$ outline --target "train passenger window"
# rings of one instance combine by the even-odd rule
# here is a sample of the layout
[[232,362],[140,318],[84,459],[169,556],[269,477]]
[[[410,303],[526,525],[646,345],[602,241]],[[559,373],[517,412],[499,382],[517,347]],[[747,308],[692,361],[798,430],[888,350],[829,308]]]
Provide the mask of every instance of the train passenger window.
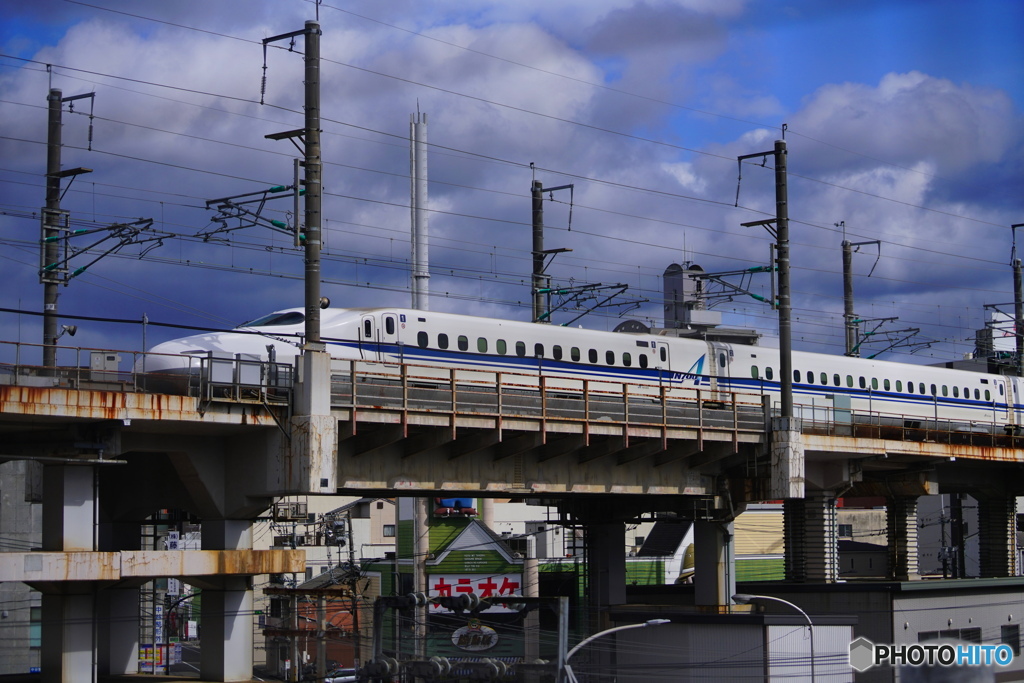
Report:
[[368,318],[363,321],[363,333],[365,338],[372,338],[372,333],[373,325],[371,319]]
[[801,374],[799,370],[794,370],[793,373],[793,381],[797,383],[801,382]]
[[[925,394],[926,392],[925,384],[923,382],[918,384],[919,392],[921,394]],[[933,394],[934,392],[934,384],[933,386]]]
[[396,325],[394,316],[385,316],[384,319],[385,326],[385,330],[388,335],[393,335],[396,331]]
[[438,348],[443,349],[447,349],[449,346],[449,342],[448,335],[443,333],[438,334]]
[[507,354],[507,346],[506,341],[502,339],[498,339],[496,342],[496,350],[498,354],[503,355]]
[[859,380],[859,387],[863,389],[867,387],[866,381],[864,377],[860,375]]
[[428,345],[428,334],[424,331],[420,331],[417,335],[417,343],[420,348],[426,348]]
[[623,352],[623,365],[629,367],[632,363],[631,358],[631,354],[627,352]]
[[823,372],[821,373],[820,374],[820,382],[823,386],[828,384],[828,377],[827,373]]
[[535,343],[534,352],[534,357],[544,358],[544,345],[540,343]]
[[970,398],[970,391],[969,387],[965,387],[963,391],[963,394],[965,398]]
[[853,379],[852,375],[847,375],[846,380],[847,385],[848,387],[852,387],[854,386]]
[[953,387],[953,397],[955,398],[959,398],[959,387],[955,385]]
[[878,382],[877,378],[872,378],[871,381],[871,387],[874,391],[878,389]]
[[663,362],[667,361],[667,348],[663,346],[660,349],[660,360]]
[[606,358],[606,364],[611,365],[615,365],[615,355],[614,351],[606,351],[605,360]]
[[477,341],[477,347],[478,351],[482,353],[486,353],[488,349],[488,343],[486,338],[480,337]]
[[807,381],[810,385],[814,383],[814,375],[813,371],[808,371],[807,374]]
[[641,354],[638,358],[639,358],[639,364],[641,368],[647,368],[648,366],[648,359],[646,355],[645,354]]
[[464,335],[459,335],[457,341],[457,346],[460,351],[467,351],[469,346],[468,337]]
[[561,360],[563,356],[563,351],[561,345],[556,345],[552,347],[553,358],[556,360]]
[[841,378],[839,374],[834,374],[833,377],[833,383],[836,387],[841,386]]
[[908,392],[912,394],[914,393],[914,386],[913,382],[908,382],[907,385]]
[[883,382],[883,389],[887,391],[889,391],[891,387],[889,379],[884,379]]
[[526,353],[526,343],[518,340],[515,344],[515,352],[517,356],[521,357],[525,357]]
[[588,354],[588,358],[590,363],[598,363],[598,352],[594,349],[589,349]]
[[581,353],[579,347],[572,347],[570,351],[570,356],[571,360],[576,362],[580,361],[581,357]]
[[944,396],[948,396],[948,389],[946,385],[942,385],[941,388],[943,397]]
[[903,390],[903,385],[901,380],[896,380],[895,385],[896,391],[898,392],[902,392]]
[[759,373],[758,368],[756,365],[752,365],[751,368],[751,377],[755,379],[759,379]]
[[765,371],[765,375],[766,379],[771,380],[773,379],[773,370],[770,366],[766,366]]
[[985,389],[984,393],[986,402],[987,401],[991,401],[990,389]]
[[980,393],[979,389],[975,388],[974,392],[974,396],[975,400],[980,400]]
[[933,396],[937,396],[937,391],[935,383],[930,385],[931,391],[931,395]]

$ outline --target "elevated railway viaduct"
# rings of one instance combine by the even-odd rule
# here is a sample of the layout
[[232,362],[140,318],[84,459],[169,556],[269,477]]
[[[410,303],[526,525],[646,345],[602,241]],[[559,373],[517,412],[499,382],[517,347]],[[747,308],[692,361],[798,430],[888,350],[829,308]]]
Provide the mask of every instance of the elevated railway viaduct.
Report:
[[[730,602],[730,521],[749,502],[785,499],[786,577],[794,581],[831,582],[838,577],[834,521],[837,495],[870,495],[888,498],[889,576],[905,580],[917,577],[917,497],[937,493],[969,493],[979,500],[982,576],[1015,575],[1015,496],[1024,492],[1020,476],[1024,439],[1000,431],[934,424],[925,429],[882,427],[875,416],[817,409],[780,428],[770,404],[757,395],[694,391],[685,401],[638,394],[628,385],[547,388],[454,371],[445,380],[411,365],[396,371],[310,353],[292,368],[235,359],[207,368],[170,392],[142,374],[9,365],[0,376],[0,460],[29,460],[42,479],[43,546],[30,551],[0,553],[0,578],[33,586],[43,592],[42,655],[44,681],[92,680],[92,674],[127,674],[137,672],[139,585],[156,577],[176,577],[204,589],[201,677],[206,680],[248,680],[252,674],[252,576],[305,570],[302,550],[252,550],[252,520],[279,496],[330,494],[406,496],[460,495],[541,498],[587,529],[591,603],[601,608],[625,601],[624,522],[652,512],[670,513],[697,526],[696,603],[713,610]],[[202,519],[202,550],[157,551],[140,548],[140,523],[163,508],[185,510]]]

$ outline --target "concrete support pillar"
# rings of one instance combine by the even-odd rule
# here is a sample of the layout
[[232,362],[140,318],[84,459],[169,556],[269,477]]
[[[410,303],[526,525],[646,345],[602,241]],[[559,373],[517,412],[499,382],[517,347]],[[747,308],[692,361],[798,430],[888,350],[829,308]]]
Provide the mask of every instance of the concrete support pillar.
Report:
[[97,644],[97,667],[99,675],[134,675],[138,673],[139,631],[139,606],[140,592],[138,588],[118,589],[111,588],[98,592],[98,610],[100,627]]
[[612,605],[624,604],[626,599],[625,554],[625,525],[621,523],[586,524],[588,585],[590,606],[599,612]]
[[91,591],[73,594],[44,594],[42,598],[42,634],[41,645],[42,683],[91,683],[96,680],[96,661],[94,643],[96,628],[95,594]]
[[211,681],[248,681],[252,680],[253,624],[254,596],[249,578],[222,579],[222,587],[215,589],[206,588],[202,592],[202,644],[200,668],[200,679]]
[[920,578],[919,571],[917,497],[896,496],[887,498],[888,578],[900,581],[916,580]]
[[[214,681],[247,681],[252,679],[253,653],[253,619],[254,597],[250,578],[242,577],[221,578],[215,588],[204,588],[202,595],[202,646],[200,666],[200,679]],[[214,520],[202,522],[203,549],[252,549],[252,526],[249,520]]]
[[[524,656],[526,662],[532,662],[540,657],[540,620],[539,610],[534,608],[527,613],[523,621],[524,645]],[[535,538],[529,538],[529,550],[523,565],[523,596],[531,598],[540,598],[539,571],[539,565],[536,557]],[[540,679],[536,673],[527,673],[523,679],[528,683],[534,683]]]
[[733,522],[694,521],[694,586],[695,604],[699,606],[719,607],[731,604],[731,597],[735,592]]
[[839,576],[838,555],[838,544],[835,497],[831,490],[811,490],[804,499],[787,499],[784,504],[785,579],[793,581],[820,582],[835,582]]
[[981,578],[992,578],[1016,576],[1016,498],[1012,496],[999,496],[997,497],[978,497],[979,568]]
[[[82,683],[94,681],[96,672],[95,640],[97,635],[96,598],[93,586],[79,586],[76,593],[44,594],[41,603],[41,663],[43,683]],[[84,466],[47,466],[44,472],[43,549],[52,552],[95,551],[96,505],[93,468]]]

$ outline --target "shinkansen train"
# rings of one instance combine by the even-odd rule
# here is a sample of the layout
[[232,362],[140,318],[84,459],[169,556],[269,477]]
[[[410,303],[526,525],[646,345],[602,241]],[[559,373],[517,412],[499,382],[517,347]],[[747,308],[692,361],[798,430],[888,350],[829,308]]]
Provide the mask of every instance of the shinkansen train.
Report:
[[[333,358],[428,366],[449,372],[453,369],[488,371],[545,378],[546,387],[583,381],[631,384],[631,391],[669,392],[668,397],[692,395],[695,389],[725,394],[776,395],[780,392],[779,351],[773,348],[643,333],[609,332],[389,307],[321,310],[321,336]],[[793,352],[793,393],[798,412],[821,408],[842,410],[901,426],[942,423],[967,431],[1016,432],[1022,422],[1021,379],[1002,375],[814,353]],[[145,372],[177,375],[195,372],[201,358],[245,356],[266,361],[272,350],[278,362],[289,362],[299,353],[304,327],[304,309],[289,309],[275,312],[227,332],[205,333],[168,341],[153,347],[145,362]]]

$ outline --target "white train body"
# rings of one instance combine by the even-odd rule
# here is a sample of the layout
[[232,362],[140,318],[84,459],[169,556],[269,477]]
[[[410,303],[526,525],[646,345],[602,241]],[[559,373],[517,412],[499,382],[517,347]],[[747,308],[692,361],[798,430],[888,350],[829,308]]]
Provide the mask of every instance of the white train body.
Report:
[[[443,369],[445,378],[452,369],[509,373],[517,384],[536,384],[542,376],[547,387],[578,386],[581,379],[600,385],[629,383],[631,392],[685,398],[695,394],[695,389],[721,393],[723,400],[729,393],[777,397],[780,389],[779,349],[637,333],[617,333],[405,309],[366,308],[321,310],[321,336],[333,358],[426,366]],[[858,416],[873,415],[883,423],[897,424],[945,422],[970,431],[1015,429],[1021,422],[1020,379],[1000,375],[813,353],[793,352],[794,401],[800,414],[813,417],[818,410],[850,411]],[[240,354],[266,361],[272,345],[278,362],[288,362],[299,353],[304,326],[302,308],[278,312],[230,332],[200,334],[165,342],[150,349],[145,372],[181,374],[195,371],[197,358]]]

